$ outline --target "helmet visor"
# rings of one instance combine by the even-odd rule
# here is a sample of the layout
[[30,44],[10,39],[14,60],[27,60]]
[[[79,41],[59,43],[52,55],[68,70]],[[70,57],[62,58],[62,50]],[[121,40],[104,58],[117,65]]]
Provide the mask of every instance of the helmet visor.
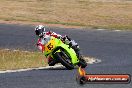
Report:
[[39,30],[37,30],[35,31],[36,35],[39,35]]

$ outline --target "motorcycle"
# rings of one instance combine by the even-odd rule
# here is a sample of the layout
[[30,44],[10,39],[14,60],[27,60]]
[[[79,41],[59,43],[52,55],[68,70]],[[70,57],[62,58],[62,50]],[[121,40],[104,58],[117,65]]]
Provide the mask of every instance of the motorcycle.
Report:
[[68,69],[70,70],[71,69],[75,69],[73,68],[77,65],[83,67],[81,68],[85,68],[87,65],[86,61],[78,56],[73,48],[69,47],[69,45],[63,43],[61,40],[51,36],[52,37],[47,38],[45,41],[46,41],[45,46],[45,50],[44,54],[46,57],[50,56],[56,61],[59,63],[60,63]]

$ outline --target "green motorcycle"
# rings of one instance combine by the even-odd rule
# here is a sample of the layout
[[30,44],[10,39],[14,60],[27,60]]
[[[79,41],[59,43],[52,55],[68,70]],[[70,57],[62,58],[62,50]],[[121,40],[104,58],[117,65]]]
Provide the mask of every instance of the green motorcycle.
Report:
[[60,63],[68,69],[74,69],[74,66],[79,65],[77,66],[82,66],[80,67],[85,68],[87,65],[86,61],[83,59],[78,57],[76,53],[73,48],[69,47],[69,45],[65,44],[59,39],[55,38],[51,36],[52,37],[49,37],[46,41],[45,46],[45,50],[44,54],[46,57],[50,56],[54,59],[59,63]]

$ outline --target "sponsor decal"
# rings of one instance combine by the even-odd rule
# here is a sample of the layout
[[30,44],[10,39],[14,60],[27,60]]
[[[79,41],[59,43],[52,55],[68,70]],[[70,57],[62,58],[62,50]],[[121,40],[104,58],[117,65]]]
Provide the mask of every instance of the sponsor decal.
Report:
[[77,83],[81,84],[92,83],[98,83],[103,84],[107,83],[112,84],[126,84],[130,83],[131,79],[131,76],[128,74],[86,74],[85,70],[80,67],[79,66],[78,73],[76,79]]

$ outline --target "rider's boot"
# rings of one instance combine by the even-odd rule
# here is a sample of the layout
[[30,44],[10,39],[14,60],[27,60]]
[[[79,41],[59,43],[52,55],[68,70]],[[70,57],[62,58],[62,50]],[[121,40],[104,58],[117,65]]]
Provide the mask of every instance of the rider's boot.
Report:
[[53,66],[57,63],[53,58],[49,56],[48,61],[49,66]]
[[80,49],[78,44],[73,40],[70,40],[72,39],[67,36],[64,36],[62,40],[65,41],[65,44],[69,45],[69,49],[70,47],[74,49],[79,59],[80,58],[83,56],[80,54]]

